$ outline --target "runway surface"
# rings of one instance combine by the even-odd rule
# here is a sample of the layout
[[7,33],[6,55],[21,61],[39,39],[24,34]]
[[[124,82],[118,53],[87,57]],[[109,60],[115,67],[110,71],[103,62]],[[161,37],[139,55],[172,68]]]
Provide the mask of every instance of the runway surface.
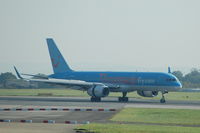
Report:
[[[84,109],[82,108],[97,109],[101,108],[106,109],[110,108],[118,110],[116,111],[85,111],[51,111],[53,110],[43,111],[0,111],[0,119],[7,119],[12,120],[12,123],[0,123],[0,131],[8,132],[17,131],[21,133],[23,132],[35,130],[46,132],[56,131],[55,129],[59,128],[62,130],[57,130],[57,132],[63,132],[67,131],[72,133],[76,131],[72,130],[77,126],[74,125],[69,125],[65,126],[65,124],[60,124],[66,121],[79,121],[77,122],[86,121],[90,121],[90,123],[110,123],[109,119],[111,118],[123,108],[129,107],[138,108],[173,108],[178,109],[176,108],[183,109],[200,109],[200,101],[177,101],[169,100],[164,104],[159,103],[159,100],[152,100],[136,99],[130,98],[130,101],[127,103],[118,103],[117,98],[111,97],[103,98],[101,102],[90,102],[90,97],[41,97],[19,96],[0,96],[0,109],[7,108],[48,108],[77,108]],[[45,125],[41,127],[40,126],[42,120],[54,120],[60,125],[54,124],[56,125],[49,126],[50,124]],[[29,126],[22,126],[23,123],[13,123],[14,122],[18,122],[21,120],[31,120],[34,122],[27,125]]]
[[117,98],[110,97],[102,99],[102,102],[90,102],[89,98],[85,97],[31,97],[15,96],[7,97],[9,96],[0,97],[0,109],[7,108],[63,108],[74,108],[85,109],[83,108],[92,109],[97,109],[101,108],[106,109],[113,108],[118,111],[110,111],[112,112],[106,111],[102,112],[96,111],[0,111],[0,119],[10,119],[14,121],[27,120],[32,120],[37,123],[41,122],[43,120],[54,120],[58,123],[62,123],[65,121],[86,121],[102,123],[103,122],[107,122],[112,116],[118,112],[123,108],[129,107],[150,108],[173,108],[178,109],[176,108],[183,109],[200,109],[200,101],[173,101],[169,100],[164,104],[159,103],[159,100],[152,100],[132,99],[131,97],[129,103],[121,103],[117,102]]
[[75,133],[74,128],[77,126],[73,125],[59,124],[55,124],[52,126],[51,124],[35,123],[30,123],[32,124],[26,123],[0,123],[0,133]]
[[68,107],[77,108],[110,108],[121,109],[125,107],[141,107],[146,108],[144,107],[150,108],[148,107],[159,108],[173,108],[192,109],[200,109],[200,101],[181,101],[167,100],[167,102],[163,104],[160,103],[159,100],[149,99],[151,100],[145,99],[147,100],[142,99],[138,99],[130,98],[128,103],[121,103],[117,101],[117,98],[111,97],[107,97],[102,99],[102,102],[90,102],[90,98],[88,97],[38,97],[18,96],[1,96],[0,99],[0,108],[8,108],[12,107],[13,108],[18,107],[22,108],[23,107],[61,107],[70,108]]

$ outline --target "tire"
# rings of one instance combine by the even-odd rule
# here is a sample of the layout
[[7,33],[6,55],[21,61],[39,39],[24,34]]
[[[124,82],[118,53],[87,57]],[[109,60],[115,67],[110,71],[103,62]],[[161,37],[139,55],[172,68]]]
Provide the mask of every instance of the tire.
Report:
[[129,98],[128,97],[124,97],[124,102],[128,102],[129,100]]
[[95,102],[95,100],[92,96],[90,100],[91,102]]
[[101,98],[99,97],[91,97],[90,101],[91,99],[91,102],[101,102]]
[[128,102],[128,97],[119,97],[118,100],[120,102]]
[[121,102],[122,102],[122,101],[121,97],[118,97],[118,101]]
[[100,97],[96,97],[96,102],[101,102],[101,98]]
[[162,98],[160,101],[160,103],[166,103],[166,100]]

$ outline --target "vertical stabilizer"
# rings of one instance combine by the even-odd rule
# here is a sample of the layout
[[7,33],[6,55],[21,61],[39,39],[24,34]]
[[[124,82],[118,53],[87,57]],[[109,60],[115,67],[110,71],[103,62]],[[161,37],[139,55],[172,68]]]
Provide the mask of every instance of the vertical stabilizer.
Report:
[[168,73],[171,73],[171,69],[172,68],[168,67]]
[[47,41],[48,47],[51,61],[52,63],[53,70],[55,74],[57,73],[61,73],[69,71],[72,71],[68,65],[60,52],[55,43],[53,39],[52,38],[48,38],[46,39]]

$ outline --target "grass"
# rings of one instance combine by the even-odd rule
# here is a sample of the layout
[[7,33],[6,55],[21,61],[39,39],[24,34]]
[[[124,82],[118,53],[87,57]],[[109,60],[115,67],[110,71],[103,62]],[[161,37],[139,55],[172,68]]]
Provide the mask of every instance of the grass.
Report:
[[[110,124],[99,124],[95,123],[91,124],[78,126],[77,129],[86,129],[86,131],[89,131],[97,133],[199,133],[200,131],[200,127],[179,126],[176,126],[176,124],[185,125],[200,125],[200,115],[199,110],[193,110],[187,109],[189,110],[173,109],[153,109],[131,108],[128,108],[124,109],[113,117],[111,120],[113,121],[117,121],[120,123],[127,122],[138,122],[145,123],[140,125],[138,124],[118,124],[118,123],[114,124],[108,123]],[[149,125],[147,124],[150,123],[155,123],[155,125]],[[157,124],[165,124],[167,125],[156,125]],[[167,124],[170,124],[169,127]]]
[[[166,100],[170,99],[171,100],[191,100],[196,101],[200,100],[200,92],[168,92],[170,93],[166,94],[165,95]],[[161,98],[161,94],[160,94],[156,97],[154,98],[156,99],[160,99]]]
[[200,128],[198,127],[184,127],[170,126],[166,126],[148,125],[141,125],[123,124],[91,124],[87,125],[83,125],[78,127],[77,129],[79,128],[88,130],[89,131],[97,133],[198,133],[200,132]]
[[[0,96],[37,96],[39,92],[40,93],[52,93],[53,96],[79,96],[88,97],[88,96],[87,92],[83,93],[83,91],[74,90],[66,89],[0,89]],[[165,95],[167,101],[169,99],[172,100],[200,100],[200,93],[196,92],[193,93],[189,92],[171,92]],[[160,94],[156,97],[151,98],[147,98],[139,96],[136,92],[131,92],[133,93],[128,93],[128,96],[133,98],[142,99],[159,99],[161,98],[161,94]],[[110,96],[118,97],[121,96],[121,93],[110,93],[109,97]]]
[[141,108],[127,108],[125,109],[124,109],[119,113],[114,116],[111,120],[113,121],[130,122],[136,122],[153,123],[172,124],[191,125],[200,125],[200,115],[199,110],[181,109],[159,109]]

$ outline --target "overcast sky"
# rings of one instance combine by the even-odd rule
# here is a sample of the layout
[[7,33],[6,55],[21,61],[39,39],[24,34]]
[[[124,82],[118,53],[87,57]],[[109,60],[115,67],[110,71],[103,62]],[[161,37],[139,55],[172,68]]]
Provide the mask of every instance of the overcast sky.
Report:
[[54,38],[63,55],[73,69],[78,70],[133,71],[167,71],[168,64],[175,70],[179,69],[184,71],[188,71],[192,68],[200,68],[200,0],[96,0],[6,0],[0,0],[0,72],[13,71],[13,65],[16,65],[21,72],[28,73],[43,73],[48,74],[52,73],[52,69],[45,39],[49,37]]

